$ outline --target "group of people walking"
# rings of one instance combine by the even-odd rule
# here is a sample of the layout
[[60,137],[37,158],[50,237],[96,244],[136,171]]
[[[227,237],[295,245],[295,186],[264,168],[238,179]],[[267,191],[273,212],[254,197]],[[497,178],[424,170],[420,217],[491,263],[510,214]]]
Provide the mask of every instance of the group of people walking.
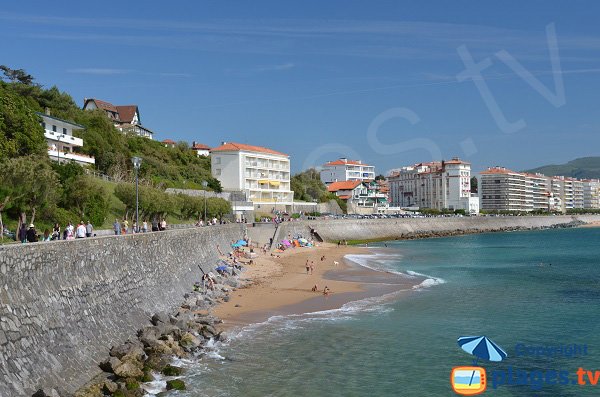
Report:
[[60,223],[55,223],[51,231],[47,227],[42,234],[39,234],[32,222],[28,227],[24,222],[20,227],[18,233],[18,239],[23,243],[27,243],[43,241],[65,240],[69,240],[77,238],[81,238],[92,237],[93,235],[94,228],[90,221],[88,220],[87,224],[82,221],[75,227],[70,221],[61,233]]
[[[138,233],[145,233],[149,231],[149,225],[147,220],[143,220],[142,224],[138,227],[137,223],[133,221],[132,228],[129,227],[129,223],[126,218],[121,222],[116,218],[113,224],[113,230],[115,235],[127,234]],[[151,224],[151,231],[163,231],[167,229],[167,224],[166,219],[163,218],[160,222],[155,218]]]

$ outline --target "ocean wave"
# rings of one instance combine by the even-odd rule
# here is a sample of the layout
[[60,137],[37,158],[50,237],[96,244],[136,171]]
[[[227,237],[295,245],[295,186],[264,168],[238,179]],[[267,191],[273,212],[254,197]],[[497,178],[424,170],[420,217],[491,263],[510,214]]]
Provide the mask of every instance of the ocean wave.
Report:
[[347,254],[344,258],[362,267],[370,269],[379,272],[384,272],[393,274],[410,279],[416,278],[411,275],[386,266],[396,264],[403,257],[398,254],[393,255],[378,253],[373,254]]
[[407,270],[407,273],[413,276],[418,277],[425,277],[425,279],[419,284],[412,287],[415,290],[419,290],[446,283],[445,279],[424,274],[409,270]]

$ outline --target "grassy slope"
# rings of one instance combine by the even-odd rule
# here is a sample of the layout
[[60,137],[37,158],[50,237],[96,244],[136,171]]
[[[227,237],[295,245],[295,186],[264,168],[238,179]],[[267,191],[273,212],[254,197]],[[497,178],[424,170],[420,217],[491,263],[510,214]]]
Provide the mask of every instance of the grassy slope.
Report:
[[548,165],[529,170],[526,172],[538,172],[550,176],[566,176],[584,179],[593,178],[597,179],[600,178],[600,157],[586,157],[573,160],[565,164],[555,165]]

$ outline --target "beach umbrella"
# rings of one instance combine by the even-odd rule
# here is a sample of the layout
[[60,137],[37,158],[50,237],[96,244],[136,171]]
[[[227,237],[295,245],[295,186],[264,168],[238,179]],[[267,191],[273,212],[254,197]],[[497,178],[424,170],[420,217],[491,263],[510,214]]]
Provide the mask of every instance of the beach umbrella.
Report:
[[479,359],[479,358],[491,361],[501,361],[507,357],[507,353],[500,347],[488,338],[485,336],[466,336],[458,338],[458,345],[466,352],[473,355]]
[[282,240],[282,244],[286,246],[291,246],[291,244],[289,240]]
[[235,243],[238,244],[241,246],[246,246],[247,244],[248,243],[244,240],[239,240]]
[[307,239],[303,238],[299,238],[298,241],[302,244],[306,244],[308,242]]
[[[472,365],[476,365],[479,358],[497,362],[501,361],[508,356],[504,350],[491,340],[485,336],[465,336],[463,337],[459,337],[457,341],[459,346],[466,352],[475,356],[476,358]],[[473,370],[469,384],[471,385],[475,372]]]
[[217,269],[215,270],[220,271],[226,271],[228,270],[228,266],[219,266],[215,268]]
[[237,248],[241,247],[241,245],[237,243],[235,243],[230,246],[233,248]]

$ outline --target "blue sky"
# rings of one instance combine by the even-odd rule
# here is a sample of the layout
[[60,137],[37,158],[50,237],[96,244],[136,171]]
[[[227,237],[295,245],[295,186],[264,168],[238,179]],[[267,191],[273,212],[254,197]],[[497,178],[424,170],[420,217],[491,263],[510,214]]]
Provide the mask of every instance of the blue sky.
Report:
[[[360,159],[376,166],[378,172],[421,161],[458,156],[473,163],[475,172],[495,164],[519,170],[551,163],[562,163],[577,157],[599,155],[600,27],[597,22],[600,4],[592,1],[565,2],[523,1],[486,2],[402,1],[177,1],[121,1],[96,2],[7,2],[0,11],[1,63],[30,72],[45,86],[55,85],[71,94],[80,105],[85,97],[99,98],[117,104],[138,104],[143,124],[157,132],[156,139],[194,140],[213,146],[227,140],[270,147],[290,154],[293,172],[343,156]],[[465,69],[465,53],[481,66],[480,78]]]

